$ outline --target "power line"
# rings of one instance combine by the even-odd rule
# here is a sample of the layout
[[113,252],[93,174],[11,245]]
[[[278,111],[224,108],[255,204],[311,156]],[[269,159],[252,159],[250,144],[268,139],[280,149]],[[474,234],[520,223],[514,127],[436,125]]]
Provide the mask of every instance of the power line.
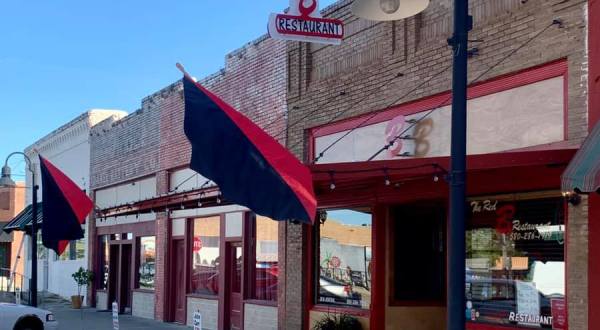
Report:
[[[340,141],[353,132],[357,129],[361,127],[368,122],[381,113],[379,112],[374,112],[364,120],[359,123],[358,125],[347,131],[343,135],[339,137],[322,150],[312,162],[315,163],[324,156],[325,153]],[[406,93],[400,97],[389,103],[385,108],[389,108],[390,107],[414,92],[440,75],[452,67],[451,65],[445,67],[439,72],[430,77],[429,79],[422,82],[414,88],[410,90]],[[338,118],[335,115],[331,120],[324,124],[326,125]]]
[[[289,131],[289,128],[294,126],[302,122],[307,118],[322,109],[322,108],[327,106],[334,101],[337,97],[341,95],[346,95],[343,91],[333,97],[327,102],[323,104],[317,106],[311,111],[306,114],[297,120],[293,123],[288,125],[285,129],[278,133],[279,134],[285,133]],[[368,98],[365,97],[358,100],[343,110],[335,114],[333,118],[329,120],[334,120],[345,113],[349,111],[358,105],[362,102]],[[405,75],[400,72],[398,72],[390,78],[377,87],[376,86],[375,91],[379,91],[382,88],[396,79]]]
[[[560,29],[562,26],[562,21],[558,19],[554,19],[552,23],[547,26],[522,44],[510,52],[508,54],[486,70],[470,82],[469,85],[474,83],[486,75],[494,69],[527,45],[537,38],[551,27],[554,25],[558,25]],[[404,134],[430,115],[440,107],[452,99],[451,95],[438,105],[434,107],[422,116],[403,131],[397,135],[381,148],[370,157],[366,160],[368,161],[372,160],[384,151],[388,149],[393,146],[396,141],[401,138]]]

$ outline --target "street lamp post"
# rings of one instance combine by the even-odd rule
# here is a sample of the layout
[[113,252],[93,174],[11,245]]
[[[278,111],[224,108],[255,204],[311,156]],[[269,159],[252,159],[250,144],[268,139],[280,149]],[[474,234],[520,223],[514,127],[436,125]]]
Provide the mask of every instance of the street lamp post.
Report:
[[[447,324],[447,330],[464,330],[466,321],[465,305],[466,301],[465,296],[465,254],[466,178],[467,108],[467,82],[468,34],[472,27],[472,18],[468,13],[468,0],[454,0],[454,34],[448,41],[453,49],[452,110],[451,125],[451,166],[449,178],[450,184],[450,213],[448,229],[448,237]],[[406,18],[417,14],[426,9],[430,0],[355,0],[353,4],[353,11],[357,16],[378,21],[396,20]]]
[[29,233],[31,237],[31,263],[30,296],[30,303],[32,307],[37,307],[37,253],[37,216],[38,212],[37,193],[39,187],[36,182],[36,178],[35,169],[29,157],[25,154],[21,152],[12,152],[6,159],[5,164],[2,168],[2,173],[0,179],[0,187],[14,187],[16,186],[15,182],[11,179],[11,170],[8,164],[9,159],[14,155],[21,155],[25,158],[28,168],[32,176],[32,213],[31,232]]

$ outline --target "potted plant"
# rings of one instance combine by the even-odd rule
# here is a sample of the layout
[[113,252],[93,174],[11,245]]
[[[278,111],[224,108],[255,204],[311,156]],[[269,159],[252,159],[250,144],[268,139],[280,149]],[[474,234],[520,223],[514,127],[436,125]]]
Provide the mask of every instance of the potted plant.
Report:
[[345,314],[335,314],[327,313],[323,318],[316,322],[313,326],[313,330],[362,330],[362,326],[359,321],[355,317]]
[[77,272],[73,273],[72,276],[77,284],[78,290],[78,295],[74,296],[71,296],[72,308],[76,309],[80,309],[82,305],[83,296],[81,294],[83,287],[86,286],[92,282],[94,275],[92,271],[84,269],[83,267],[80,267]]

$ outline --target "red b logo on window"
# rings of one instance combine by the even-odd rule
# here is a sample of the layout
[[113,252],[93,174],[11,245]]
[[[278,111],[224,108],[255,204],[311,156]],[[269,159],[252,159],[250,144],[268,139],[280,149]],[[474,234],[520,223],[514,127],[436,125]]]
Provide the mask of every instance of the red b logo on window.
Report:
[[496,231],[501,234],[508,234],[512,232],[512,221],[514,216],[516,212],[516,209],[514,205],[505,205],[501,207],[496,211],[498,216],[496,219]]

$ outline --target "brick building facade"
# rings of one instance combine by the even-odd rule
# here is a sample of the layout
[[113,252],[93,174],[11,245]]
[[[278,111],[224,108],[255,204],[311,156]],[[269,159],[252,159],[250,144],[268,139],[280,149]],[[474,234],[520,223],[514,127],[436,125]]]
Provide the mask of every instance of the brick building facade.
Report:
[[[452,0],[434,0],[423,14],[397,22],[371,22],[357,18],[350,13],[352,1],[342,0],[323,10],[324,16],[344,20],[346,37],[340,46],[275,41],[264,36],[227,55],[225,68],[200,82],[269,132],[313,169],[320,207],[329,211],[321,220],[353,233],[364,233],[358,238],[339,239],[325,230],[295,223],[278,223],[277,299],[266,302],[256,298],[254,279],[243,274],[243,308],[236,313],[245,328],[307,329],[328,312],[353,314],[369,329],[439,329],[444,327],[445,302],[431,291],[432,299],[426,302],[395,297],[407,293],[394,282],[402,271],[396,258],[403,250],[395,244],[399,226],[392,218],[397,213],[407,212],[407,204],[446,213],[447,188],[442,179],[447,163],[448,96],[451,85],[451,51],[445,40],[452,35]],[[496,1],[476,0],[470,2],[475,27],[469,36],[477,50],[469,60],[470,105],[479,116],[469,126],[481,128],[469,141],[475,170],[473,182],[490,180],[489,187],[471,186],[470,202],[479,203],[484,197],[526,208],[550,210],[555,218],[548,237],[559,236],[564,248],[552,247],[559,256],[530,260],[519,254],[490,261],[472,257],[468,265],[494,274],[510,266],[520,284],[493,279],[489,283],[526,291],[525,271],[534,263],[540,268],[564,264],[564,278],[558,291],[566,305],[569,329],[588,329],[590,284],[589,265],[588,197],[577,206],[561,202],[559,181],[560,173],[586,135],[593,116],[588,116],[588,4],[576,1],[514,0]],[[194,311],[201,310],[205,328],[216,329],[231,325],[230,298],[222,290],[227,284],[223,278],[236,267],[224,267],[231,246],[244,250],[244,268],[259,273],[253,259],[258,252],[246,253],[255,247],[256,221],[247,209],[225,203],[216,188],[187,169],[191,149],[183,133],[183,104],[180,81],[144,99],[140,110],[119,121],[96,125],[91,138],[91,190],[101,211],[92,221],[89,234],[90,268],[106,275],[101,286],[90,289],[97,308],[109,308],[109,301],[118,300],[136,316],[191,324]],[[389,123],[401,116],[409,123],[427,123],[409,134],[434,134],[436,139],[418,142],[397,160],[379,156],[380,163],[364,161],[388,140],[356,147],[381,132],[363,129]],[[494,323],[511,326],[508,319],[490,319],[469,323],[469,329],[500,329]],[[196,266],[206,272],[222,271],[216,283],[195,283]],[[220,228],[217,236],[196,233],[196,224],[208,221]],[[152,265],[152,284],[140,282],[146,265]],[[184,305],[176,298],[177,279],[183,279]],[[153,260],[142,264],[144,248],[154,251]],[[421,261],[415,257],[402,266],[417,269]],[[217,257],[197,253],[213,248],[220,252]],[[429,122],[419,119],[423,113],[440,108],[432,114]],[[476,227],[468,235],[493,235]],[[324,245],[334,254],[318,255]],[[444,293],[444,275],[439,277],[441,286],[437,293]],[[198,286],[215,294],[195,293]],[[142,240],[153,236],[153,244],[145,246]],[[185,263],[178,264],[179,251],[183,251]],[[469,286],[482,280],[473,274]],[[538,298],[538,309],[550,299]],[[443,222],[433,229],[444,233]],[[505,116],[495,116],[494,110],[507,112]],[[364,238],[366,230],[372,232],[371,240]],[[437,247],[445,253],[441,237]],[[525,325],[512,320],[513,328]],[[346,134],[355,140],[347,145]],[[420,168],[412,172],[403,167]],[[362,259],[353,257],[359,250]],[[173,273],[180,266],[183,273]]]
[[[195,255],[203,251],[209,251],[213,244],[229,246],[232,241],[229,231],[232,224],[241,224],[242,217],[253,217],[244,208],[228,205],[210,184],[187,168],[191,150],[183,131],[184,107],[181,81],[175,83],[143,99],[141,109],[122,120],[109,125],[100,124],[92,134],[91,171],[91,185],[97,205],[104,211],[92,220],[95,224],[94,232],[89,235],[97,239],[90,242],[90,251],[97,251],[90,259],[90,267],[100,271],[103,266],[126,271],[128,275],[120,279],[109,277],[94,289],[96,307],[109,308],[108,302],[120,300],[124,312],[131,308],[131,314],[165,321],[191,324],[194,311],[199,310],[203,313],[203,326],[208,329],[222,328],[229,320],[224,316],[226,299],[223,288],[225,283],[222,274],[216,277],[214,293],[194,293],[198,286],[196,268],[205,261]],[[203,85],[250,118],[282,143],[286,142],[287,98],[286,43],[262,37],[227,55],[225,69],[200,80]],[[277,328],[277,311],[273,301],[262,302],[248,292],[243,292],[244,301],[241,320],[247,329],[266,327]],[[153,289],[140,288],[138,269],[140,263],[138,255],[143,237],[154,237]],[[216,244],[211,237],[197,236],[193,233],[195,224],[216,216],[222,218],[220,225],[224,231]],[[247,246],[251,244],[250,228],[244,223],[243,234],[234,234]],[[177,282],[183,283],[183,308],[171,307],[179,304]],[[184,275],[171,273],[182,262]],[[123,260],[132,261],[133,267],[124,269]],[[181,243],[187,257],[180,255],[177,249]],[[188,251],[196,243],[203,245],[198,250]],[[119,261],[112,261],[108,254],[119,255]],[[222,258],[228,252],[220,250]]]
[[[356,128],[369,126],[392,119],[394,114],[422,114],[426,110],[449,103],[445,93],[451,89],[451,69],[443,70],[451,65],[451,51],[446,41],[452,34],[452,0],[432,1],[422,14],[397,22],[371,22],[356,18],[350,11],[352,1],[340,1],[324,10],[324,16],[342,19],[345,24],[345,38],[341,46],[328,46],[300,43],[288,43],[289,69],[288,103],[289,115],[288,147],[307,163],[334,163],[330,166],[313,165],[316,180],[322,181],[317,190],[320,207],[344,208],[374,200],[373,215],[389,212],[389,206],[401,202],[402,198],[360,180],[359,170],[355,172],[356,179],[333,172],[354,169],[379,171],[381,185],[391,174],[364,161],[387,142],[384,138],[377,145],[356,146],[354,157],[343,158],[343,153],[330,144],[344,145],[344,134],[350,132],[355,139],[369,139],[373,131],[352,133]],[[563,149],[567,155],[561,162],[562,167],[588,133],[587,43],[588,15],[586,3],[573,1],[470,1],[475,27],[470,34],[471,46],[478,50],[469,61],[469,82],[476,80],[472,93],[489,95],[475,102],[494,102],[489,99],[497,94],[481,91],[504,85],[498,92],[508,92],[526,86],[527,80],[558,63],[564,67],[562,74],[564,98],[564,117],[556,127],[564,129],[564,136],[548,140],[549,145],[535,147],[535,141],[525,142],[522,147],[544,150]],[[372,329],[394,329],[403,326],[416,329],[441,329],[444,323],[444,301],[424,303],[415,302],[401,303],[393,302],[390,278],[394,272],[389,240],[373,240],[373,260],[378,258],[385,275],[380,274],[381,295],[366,309],[346,308],[320,304],[315,295],[321,294],[314,283],[304,280],[311,277],[310,264],[320,257],[305,247],[316,244],[312,228],[290,223],[285,228],[285,301],[279,303],[280,323],[283,329],[306,329],[324,312],[335,310],[355,315]],[[588,274],[580,270],[588,268],[588,220],[586,198],[580,205],[568,207],[565,255],[566,299],[570,329],[588,329]],[[560,196],[560,170],[552,173],[552,183],[540,185]],[[513,117],[515,129],[520,129],[519,123],[535,123],[523,110]],[[539,190],[533,185],[517,188],[497,188],[496,193]],[[469,138],[469,147],[486,146],[490,141]],[[448,156],[442,151],[435,155],[439,141],[431,141],[432,156]],[[409,191],[410,184],[400,180],[399,185],[409,194],[418,194],[419,190]],[[490,130],[486,133],[492,136],[514,128],[509,124],[497,131]],[[470,323],[469,329],[497,329],[492,326]],[[339,186],[353,180],[356,187],[345,192]],[[488,125],[500,124],[502,117],[489,117]],[[378,166],[402,166],[404,160],[398,160]],[[357,162],[357,167],[333,165],[337,162]],[[520,149],[521,144],[511,148],[490,148],[498,150]],[[384,252],[376,253],[376,244],[381,244]],[[469,121],[470,128],[484,123]],[[561,19],[562,25],[552,25],[554,19]],[[336,189],[328,193],[330,183],[335,183]],[[388,206],[382,210],[379,203]]]
[[[2,268],[2,276],[8,276],[12,271],[22,275],[24,274],[24,266],[22,258],[23,254],[19,254],[24,235],[23,233],[19,232],[8,234],[0,231],[0,268]],[[13,188],[0,188],[0,227],[3,227],[24,209],[25,205],[25,184],[20,182]]]

